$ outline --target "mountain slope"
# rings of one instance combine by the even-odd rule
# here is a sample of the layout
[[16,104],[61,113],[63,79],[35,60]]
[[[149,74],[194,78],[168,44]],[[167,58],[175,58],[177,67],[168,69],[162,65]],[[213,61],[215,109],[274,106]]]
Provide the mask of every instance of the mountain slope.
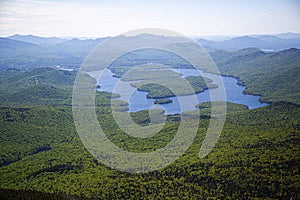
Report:
[[50,52],[53,52],[57,54],[70,55],[80,57],[84,57],[100,43],[106,39],[108,38],[106,38],[90,39],[84,40],[80,40],[75,38],[70,40],[62,42],[58,44],[52,45],[49,49]]
[[20,41],[13,40],[5,38],[0,38],[0,59],[15,58],[13,57],[21,56],[24,54],[35,54],[40,52],[44,49],[36,45],[31,43]]
[[257,94],[262,96],[260,100],[273,102],[276,101],[288,101],[296,103],[300,103],[300,50],[293,48],[292,49],[284,50],[279,52],[265,53],[258,49],[247,49],[235,52],[219,51],[212,53],[211,55],[218,67],[221,73],[224,75],[237,77],[240,83],[246,86],[245,93]]
[[[40,46],[31,43],[4,38],[0,38],[0,70],[6,70],[10,68],[15,68],[23,70],[29,70],[34,68],[43,67],[53,67],[58,65],[63,66],[69,68],[79,68],[84,59],[93,48],[107,38],[100,38],[93,40],[84,40],[74,39],[66,41],[61,41],[60,43],[52,45]],[[57,42],[56,38],[41,38],[32,36],[35,43],[46,42],[50,43]],[[27,38],[26,36],[26,41],[32,41]],[[21,38],[25,41],[24,37]]]
[[22,35],[16,34],[6,38],[19,41],[21,41],[34,44],[41,46],[47,47],[61,42],[66,41],[66,39],[63,39],[55,37],[42,37],[31,35]]

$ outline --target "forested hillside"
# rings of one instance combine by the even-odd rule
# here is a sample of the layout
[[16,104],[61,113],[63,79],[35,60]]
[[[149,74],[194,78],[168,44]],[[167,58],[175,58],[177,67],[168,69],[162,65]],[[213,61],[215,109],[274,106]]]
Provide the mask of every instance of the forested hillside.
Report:
[[225,51],[221,50],[211,54],[212,57],[221,73],[224,75],[238,77],[240,84],[245,85],[246,87],[245,93],[261,95],[261,101],[273,102],[280,101],[288,101],[300,104],[300,50],[294,48],[285,50],[278,52],[267,53],[255,48],[251,48],[233,52]]

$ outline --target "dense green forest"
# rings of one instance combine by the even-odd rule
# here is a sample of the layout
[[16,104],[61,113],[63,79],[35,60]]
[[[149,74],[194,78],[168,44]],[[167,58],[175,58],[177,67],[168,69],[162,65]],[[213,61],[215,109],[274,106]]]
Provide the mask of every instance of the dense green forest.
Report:
[[[213,197],[218,199],[229,198],[241,199],[246,198],[274,198],[287,199],[299,197],[299,149],[300,106],[292,103],[279,102],[266,107],[250,111],[242,110],[228,114],[226,123],[218,143],[211,153],[203,159],[198,159],[198,152],[210,119],[201,119],[197,136],[186,154],[169,166],[161,170],[145,174],[134,174],[122,173],[108,168],[90,155],[85,149],[77,135],[72,120],[71,108],[66,106],[53,106],[1,108],[1,165],[0,172],[1,176],[0,187],[21,190],[34,190],[49,193],[65,193],[70,195],[104,199],[128,199],[145,198],[149,199],[166,198],[184,198],[199,199]],[[178,124],[176,116],[170,116],[167,123],[161,132],[150,140],[135,140],[120,132],[116,127],[110,114],[109,108],[100,107],[98,111],[100,122],[105,129],[108,137],[122,148],[130,150],[147,151],[162,147],[171,139],[176,132]],[[145,123],[147,116],[139,114],[138,119],[146,118],[139,123]]]
[[[71,103],[73,83],[77,72],[56,70],[49,68],[40,68],[29,71],[9,70],[0,72],[0,133],[0,199],[7,199],[300,199],[300,157],[300,139],[299,70],[299,50],[293,49],[272,53],[266,53],[256,49],[247,49],[236,52],[216,51],[212,56],[223,74],[239,78],[240,83],[245,85],[247,93],[262,94],[261,100],[272,102],[269,106],[251,110],[243,105],[227,103],[227,113],[225,125],[217,144],[209,155],[202,159],[197,156],[210,121],[210,102],[197,105],[201,114],[198,131],[193,143],[185,154],[169,166],[154,172],[134,174],[119,172],[106,166],[92,156],[84,147],[76,131],[73,120]],[[144,139],[131,137],[118,128],[112,116],[111,103],[117,104],[120,110],[126,110],[127,103],[113,98],[119,95],[105,92],[97,92],[96,103],[97,117],[108,138],[120,147],[126,150],[140,152],[148,152],[165,146],[175,135],[181,119],[179,114],[167,116],[166,123],[161,131],[153,137]],[[150,122],[148,110],[130,114],[134,121],[142,126],[147,126]]]
[[[146,81],[148,80],[132,83],[131,85],[135,87],[139,90],[148,92],[147,97],[148,98],[162,98],[175,96],[188,95],[203,92],[205,89],[217,87],[213,84],[210,84],[211,80],[206,78],[206,82],[205,83],[204,78],[203,78],[199,76],[188,76],[190,77],[182,78],[166,78],[158,80],[157,81],[156,79],[154,84],[152,79],[152,81]],[[207,81],[208,84],[206,84]]]

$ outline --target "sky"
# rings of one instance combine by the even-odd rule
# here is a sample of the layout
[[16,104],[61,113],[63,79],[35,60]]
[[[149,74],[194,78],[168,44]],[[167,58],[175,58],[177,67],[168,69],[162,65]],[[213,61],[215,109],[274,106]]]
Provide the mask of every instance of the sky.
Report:
[[172,30],[188,36],[227,35],[273,34],[288,32],[293,32],[300,33],[300,0],[81,0],[0,0],[0,37],[16,34],[26,35],[30,34],[47,37],[51,36],[64,37],[94,37],[115,36],[134,29],[147,28],[159,28]]

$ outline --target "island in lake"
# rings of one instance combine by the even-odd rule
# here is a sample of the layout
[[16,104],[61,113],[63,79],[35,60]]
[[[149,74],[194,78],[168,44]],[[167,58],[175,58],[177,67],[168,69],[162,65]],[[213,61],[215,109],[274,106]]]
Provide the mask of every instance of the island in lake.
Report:
[[154,101],[154,104],[166,104],[174,102],[170,99],[164,99],[166,98],[162,99],[158,99]]

